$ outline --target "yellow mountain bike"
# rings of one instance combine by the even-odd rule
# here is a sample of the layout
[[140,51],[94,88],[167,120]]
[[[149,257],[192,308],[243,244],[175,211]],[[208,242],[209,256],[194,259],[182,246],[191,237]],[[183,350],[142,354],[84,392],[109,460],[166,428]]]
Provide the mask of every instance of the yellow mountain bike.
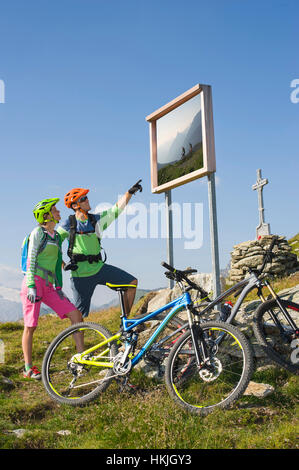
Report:
[[[165,275],[172,275],[181,288],[182,295],[153,312],[128,319],[124,309],[123,294],[126,289],[136,287],[131,285],[106,285],[119,292],[121,307],[121,327],[117,333],[113,334],[106,328],[96,323],[85,322],[70,326],[56,337],[47,349],[42,366],[42,379],[46,390],[51,397],[58,402],[75,406],[87,403],[94,399],[108,387],[114,379],[120,381],[125,385],[132,370],[143,358],[152,361],[160,361],[166,357],[165,381],[170,395],[179,405],[192,412],[205,414],[217,407],[226,408],[236,401],[246,389],[253,371],[253,356],[250,344],[243,334],[234,326],[218,321],[199,322],[197,318],[198,312],[194,307],[189,292],[192,287],[188,285],[188,276],[196,270],[176,271],[165,263],[161,263],[169,270]],[[140,345],[138,340],[140,325],[159,319],[153,333]],[[181,326],[177,313],[186,310],[188,322]],[[84,343],[84,350],[78,350],[78,344]],[[168,328],[174,320],[173,326]]]

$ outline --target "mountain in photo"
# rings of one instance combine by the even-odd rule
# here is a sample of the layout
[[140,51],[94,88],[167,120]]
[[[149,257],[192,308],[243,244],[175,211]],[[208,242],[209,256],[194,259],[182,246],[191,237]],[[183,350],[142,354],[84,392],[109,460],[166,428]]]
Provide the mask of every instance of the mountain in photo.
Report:
[[174,140],[170,141],[163,145],[158,147],[158,170],[163,167],[170,164],[175,162],[181,159],[182,155],[182,148],[185,147],[185,153],[188,154],[190,147],[190,143],[194,147],[202,142],[202,115],[200,110],[194,117],[189,127],[187,127],[183,132],[178,132]]

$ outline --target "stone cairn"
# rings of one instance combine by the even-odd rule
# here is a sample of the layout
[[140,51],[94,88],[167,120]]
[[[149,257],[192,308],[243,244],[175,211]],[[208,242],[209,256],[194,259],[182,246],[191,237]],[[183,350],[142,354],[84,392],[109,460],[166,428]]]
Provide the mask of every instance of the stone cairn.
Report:
[[[257,269],[261,268],[264,258],[265,253],[264,250],[268,248],[274,235],[268,235],[266,236],[262,236],[260,240],[246,241],[234,246],[231,255],[231,262],[229,274],[227,280],[228,284],[234,284],[244,278],[248,272],[248,268],[253,268]],[[299,270],[299,263],[295,254],[291,252],[291,248],[285,238],[281,236],[278,239],[278,245],[275,246],[273,250],[274,257],[272,263],[268,263],[265,267],[264,272],[279,277],[287,276]]]

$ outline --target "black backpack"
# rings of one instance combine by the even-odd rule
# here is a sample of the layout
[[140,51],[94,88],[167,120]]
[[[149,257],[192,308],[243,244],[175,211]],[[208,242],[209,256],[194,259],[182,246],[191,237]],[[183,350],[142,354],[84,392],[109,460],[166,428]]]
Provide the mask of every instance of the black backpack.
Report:
[[65,265],[64,269],[65,271],[70,270],[74,271],[78,269],[78,262],[87,261],[90,263],[102,261],[105,262],[107,258],[105,251],[104,252],[105,256],[104,261],[101,254],[102,249],[100,239],[98,236],[99,246],[99,253],[96,255],[74,254],[73,250],[75,239],[77,233],[86,234],[95,232],[95,227],[97,222],[94,214],[88,214],[88,218],[94,229],[89,231],[83,232],[77,232],[77,220],[75,215],[69,216],[70,227],[69,244],[67,253],[70,259],[69,263]]

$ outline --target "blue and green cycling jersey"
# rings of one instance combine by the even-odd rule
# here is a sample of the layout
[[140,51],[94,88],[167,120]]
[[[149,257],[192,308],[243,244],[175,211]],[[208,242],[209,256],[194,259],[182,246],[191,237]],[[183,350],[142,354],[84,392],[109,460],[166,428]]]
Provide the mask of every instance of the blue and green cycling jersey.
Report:
[[[95,214],[96,222],[95,232],[91,223],[88,218],[83,222],[77,218],[77,225],[75,241],[73,251],[74,254],[94,255],[98,255],[100,251],[99,239],[97,235],[101,236],[102,232],[107,229],[110,224],[119,216],[123,209],[119,209],[116,204],[109,209],[97,214]],[[102,267],[104,263],[101,261],[90,263],[87,261],[82,261],[78,262],[78,269],[75,271],[71,271],[71,277],[84,277],[96,275]],[[62,225],[57,228],[57,230],[61,237],[62,241],[69,237],[70,227],[70,222],[68,218]]]

